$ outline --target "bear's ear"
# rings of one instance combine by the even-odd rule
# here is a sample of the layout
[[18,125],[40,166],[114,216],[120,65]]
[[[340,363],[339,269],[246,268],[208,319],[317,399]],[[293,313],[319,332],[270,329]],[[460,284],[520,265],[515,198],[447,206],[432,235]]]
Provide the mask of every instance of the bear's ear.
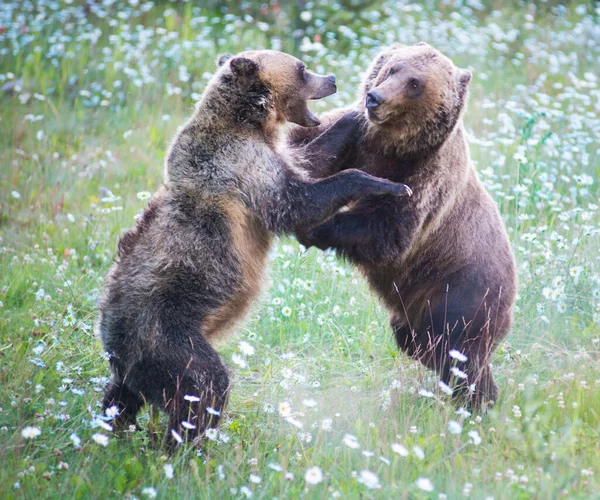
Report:
[[459,69],[458,72],[458,77],[459,87],[462,89],[466,90],[468,87],[470,83],[472,78],[472,74],[470,71],[463,69]]
[[390,58],[397,47],[395,45],[380,53],[372,63],[368,69],[363,82],[363,95],[370,91],[373,85],[375,79],[376,79],[384,65],[385,65]]
[[257,63],[247,58],[243,57],[233,57],[230,61],[230,66],[233,74],[236,79],[240,82],[245,83],[249,82],[255,78],[259,71],[259,67]]
[[422,41],[415,43],[415,46],[429,46],[429,44],[423,41]]
[[458,85],[458,90],[459,100],[462,106],[465,103],[468,92],[468,88],[472,78],[472,75],[470,71],[462,69],[458,69],[457,75]]
[[220,67],[224,65],[226,61],[227,61],[233,57],[233,55],[231,54],[221,54],[217,59],[217,66]]
[[401,49],[407,47],[406,45],[398,42],[396,42],[387,48],[386,51],[393,51]]

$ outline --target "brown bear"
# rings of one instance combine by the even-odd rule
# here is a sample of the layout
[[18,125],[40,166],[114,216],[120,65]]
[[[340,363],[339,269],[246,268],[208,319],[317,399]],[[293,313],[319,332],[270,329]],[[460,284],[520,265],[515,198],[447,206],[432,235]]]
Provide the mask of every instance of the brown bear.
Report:
[[[103,409],[117,408],[116,427],[135,425],[137,412],[146,401],[164,408],[170,417],[168,438],[177,441],[187,438],[199,443],[207,427],[216,425],[227,398],[230,383],[227,370],[212,344],[241,320],[258,293],[273,235],[292,232],[302,225],[315,225],[334,214],[339,208],[366,195],[408,193],[407,187],[351,169],[324,180],[309,179],[297,169],[280,133],[287,121],[306,126],[319,125],[318,119],[307,109],[306,100],[325,97],[337,91],[334,77],[310,73],[301,61],[277,51],[253,51],[219,58],[219,70],[210,81],[190,120],[176,135],[166,156],[164,184],[152,198],[136,226],[121,237],[118,247],[118,259],[108,275],[100,305],[99,334],[110,359],[112,376],[103,401]],[[331,141],[326,133],[311,145],[333,159],[338,153],[329,143],[351,141],[357,129],[352,120],[341,121],[330,130],[337,140]]]
[[367,71],[358,103],[350,109],[337,110],[323,117],[323,125],[314,129],[292,129],[288,136],[289,142],[298,147],[325,130],[339,117],[353,116],[361,128],[360,138],[349,148],[341,149],[337,162],[312,162],[312,175],[319,178],[336,173],[335,166],[361,169],[373,175],[408,184],[415,192],[411,198],[398,199],[390,196],[366,197],[316,227],[298,232],[298,239],[306,245],[326,249],[331,248],[357,266],[391,312],[391,324],[399,347],[426,366],[439,372],[442,382],[454,388],[454,394],[466,396],[474,407],[497,400],[497,390],[489,365],[490,353],[510,329],[516,290],[515,263],[505,228],[496,205],[479,180],[469,155],[462,119],[472,74],[455,66],[449,59],[427,44],[420,43],[413,46],[395,45],[380,53]]

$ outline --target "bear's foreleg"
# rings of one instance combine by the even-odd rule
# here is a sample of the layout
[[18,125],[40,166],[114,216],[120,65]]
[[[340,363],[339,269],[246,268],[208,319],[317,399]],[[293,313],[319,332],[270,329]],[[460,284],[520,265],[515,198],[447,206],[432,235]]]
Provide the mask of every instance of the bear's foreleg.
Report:
[[322,250],[330,248],[334,249],[341,255],[358,264],[375,264],[380,265],[391,264],[400,258],[411,247],[420,223],[414,212],[410,211],[403,211],[401,207],[402,201],[390,196],[382,196],[377,198],[366,198],[354,206],[350,211],[337,214],[322,224],[307,231],[302,230],[296,233],[299,241],[307,247],[314,246]]
[[190,370],[183,375],[177,377],[174,392],[169,394],[165,391],[165,407],[169,416],[167,441],[174,445],[179,441],[179,437],[199,445],[207,436],[207,431],[215,432],[227,402],[230,382],[227,370],[223,364],[208,366],[200,360],[194,360],[190,366]]
[[132,426],[139,430],[136,419],[137,412],[144,405],[144,401],[140,396],[130,389],[124,381],[118,381],[112,380],[108,386],[102,404],[102,414],[106,417],[112,417],[112,422],[116,430],[125,430]]
[[391,194],[398,196],[410,195],[411,191],[406,185],[375,177],[355,169],[349,169],[327,178],[315,181],[302,179],[290,172],[285,172],[285,180],[281,184],[276,195],[266,189],[264,195],[251,199],[253,211],[259,215],[268,229],[277,234],[294,232],[301,228],[307,228],[320,223],[335,214],[340,208],[365,196]]
[[360,140],[362,126],[360,119],[360,114],[356,111],[348,111],[319,135],[310,141],[304,148],[305,166],[311,177],[316,178],[322,178],[330,176],[342,170],[347,162],[348,155],[355,149]]
[[[168,415],[168,429],[165,438],[171,448],[184,439],[200,445],[205,436],[207,429],[216,427],[220,419],[228,398],[230,383],[228,371],[217,352],[204,338],[200,337],[184,347],[179,344],[160,352],[156,351],[151,355],[133,364],[125,376],[127,391],[123,392],[122,387],[112,383],[105,398],[105,405],[109,405],[111,401],[117,401],[117,406],[124,409],[122,418],[127,418],[140,407],[130,406],[127,402],[150,403],[164,409]],[[139,395],[137,400],[131,395]],[[121,399],[114,399],[118,394]]]

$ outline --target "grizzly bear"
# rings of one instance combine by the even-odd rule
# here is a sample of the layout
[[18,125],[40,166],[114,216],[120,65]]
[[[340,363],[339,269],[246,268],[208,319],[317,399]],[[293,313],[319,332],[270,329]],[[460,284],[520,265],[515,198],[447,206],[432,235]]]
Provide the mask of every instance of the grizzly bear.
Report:
[[337,163],[312,162],[312,175],[317,178],[334,174],[336,167],[361,169],[373,175],[409,185],[415,193],[411,198],[366,197],[312,229],[299,231],[297,238],[308,247],[331,248],[357,266],[391,312],[391,323],[398,346],[411,356],[440,374],[441,382],[453,388],[455,396],[464,395],[475,408],[497,400],[497,388],[489,367],[490,354],[510,329],[516,292],[515,263],[505,228],[496,205],[479,180],[469,155],[462,118],[466,105],[471,74],[425,43],[412,46],[395,45],[380,53],[367,71],[357,104],[350,109],[336,110],[323,117],[324,123],[316,129],[292,129],[288,136],[289,142],[298,147],[325,130],[339,117],[353,116],[363,130],[355,144],[341,151]]
[[[109,273],[100,305],[99,334],[109,357],[112,376],[103,401],[103,410],[116,407],[115,426],[135,425],[137,412],[145,402],[157,404],[168,413],[171,444],[186,439],[199,443],[208,426],[216,426],[226,401],[230,383],[228,372],[213,345],[243,317],[258,293],[273,235],[294,232],[299,226],[316,225],[346,204],[367,195],[408,193],[407,187],[351,169],[324,180],[309,179],[298,171],[281,135],[282,128],[288,121],[305,126],[318,126],[319,120],[307,109],[307,99],[318,99],[336,92],[335,78],[309,72],[301,61],[277,51],[249,51],[236,56],[221,56],[218,71],[209,83],[190,120],[175,136],[166,157],[164,182],[132,229],[124,233],[118,244],[118,260]],[[329,165],[337,153],[332,141],[344,146],[358,130],[350,119],[331,129],[335,142],[325,134],[313,143],[314,149],[327,152]]]

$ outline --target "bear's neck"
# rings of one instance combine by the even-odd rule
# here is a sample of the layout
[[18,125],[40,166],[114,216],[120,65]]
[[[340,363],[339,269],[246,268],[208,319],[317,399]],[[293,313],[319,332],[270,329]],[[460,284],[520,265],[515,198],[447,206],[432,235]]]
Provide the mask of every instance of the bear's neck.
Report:
[[233,93],[222,95],[214,93],[208,94],[198,103],[191,121],[201,130],[209,131],[211,135],[219,134],[232,135],[243,137],[251,137],[255,140],[261,140],[273,146],[281,142],[284,126],[287,122],[281,113],[277,113],[270,97],[266,95]]

